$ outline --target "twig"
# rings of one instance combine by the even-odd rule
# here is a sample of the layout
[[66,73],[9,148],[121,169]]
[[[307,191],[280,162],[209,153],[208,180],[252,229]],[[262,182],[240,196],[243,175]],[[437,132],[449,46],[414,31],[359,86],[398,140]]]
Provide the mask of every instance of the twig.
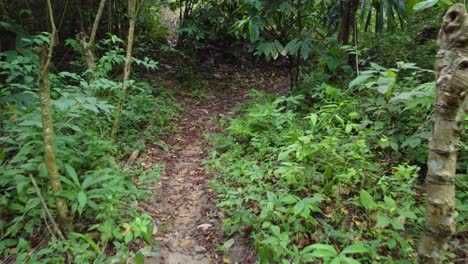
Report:
[[30,175],[29,173],[29,179],[30,177],[31,181],[40,200],[53,227],[60,238],[60,239],[65,240],[65,238],[61,230],[59,229],[57,224],[52,216],[48,207],[43,198],[35,180],[31,173]]
[[49,232],[56,241],[57,239],[57,238],[53,232],[52,231],[48,223],[47,218],[44,212],[46,210],[43,210],[43,214],[42,216],[44,219],[44,221],[48,230],[49,230]]
[[132,166],[136,159],[137,159],[140,152],[140,150],[139,149],[135,149],[137,150],[133,151],[131,155],[127,161],[126,164]]

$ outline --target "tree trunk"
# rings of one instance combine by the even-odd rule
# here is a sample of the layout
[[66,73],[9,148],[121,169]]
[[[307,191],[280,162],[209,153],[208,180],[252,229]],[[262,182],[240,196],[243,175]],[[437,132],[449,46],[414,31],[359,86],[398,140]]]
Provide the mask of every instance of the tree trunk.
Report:
[[68,206],[65,199],[57,196],[57,193],[61,191],[62,187],[58,172],[55,156],[54,145],[54,134],[52,112],[50,101],[50,88],[48,78],[49,68],[53,52],[54,45],[56,44],[56,39],[57,31],[54,23],[52,9],[50,0],[47,1],[47,2],[52,30],[50,44],[48,47],[44,47],[40,49],[39,82],[39,91],[41,106],[41,114],[44,143],[44,160],[51,184],[57,210],[59,222],[65,234],[66,234],[72,231],[72,225],[68,215]]
[[354,24],[359,2],[359,0],[344,0],[344,3],[342,0],[341,5],[342,5],[341,16],[341,20],[340,29],[338,35],[338,41],[343,45],[348,45],[350,36],[351,28]]
[[100,20],[102,16],[105,6],[106,0],[101,0],[100,3],[99,8],[94,21],[89,39],[89,41],[87,40],[88,36],[86,33],[82,32],[80,33],[79,42],[83,50],[83,54],[89,71],[89,79],[91,80],[95,78],[94,74],[95,66],[95,61],[94,44]]
[[[133,47],[135,26],[136,22],[136,0],[129,0],[128,3],[129,27],[127,43],[126,58],[124,66],[124,73],[122,87],[122,96],[125,97],[126,92],[127,88],[127,83],[130,78],[131,70],[132,51]],[[124,98],[121,98],[120,97],[117,107],[113,126],[111,134],[111,137],[114,143],[116,140],[116,135],[118,131],[118,127],[120,119],[121,111],[122,111]]]
[[447,240],[455,231],[455,223],[453,218],[455,203],[455,180],[457,153],[457,149],[463,129],[463,122],[467,104],[468,82],[468,15],[463,5],[457,4],[450,8],[444,17],[442,27],[439,34],[438,43],[440,49],[437,55],[436,70],[436,77],[437,93],[434,107],[434,111],[432,136],[429,145],[428,173],[426,179],[427,186],[426,227],[422,234],[418,255],[418,263],[425,264],[442,263],[447,246]]

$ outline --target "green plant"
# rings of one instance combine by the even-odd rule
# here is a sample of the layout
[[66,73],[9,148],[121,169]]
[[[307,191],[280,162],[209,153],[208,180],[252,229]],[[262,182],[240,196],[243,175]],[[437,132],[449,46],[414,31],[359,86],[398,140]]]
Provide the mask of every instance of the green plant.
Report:
[[321,94],[322,103],[311,108],[304,107],[304,96],[281,97],[275,98],[253,91],[254,102],[246,106],[244,114],[238,118],[221,121],[226,125],[224,134],[211,136],[215,149],[207,162],[208,168],[214,171],[216,176],[211,185],[216,192],[219,201],[218,205],[228,215],[224,221],[225,231],[228,235],[243,234],[254,239],[261,263],[297,263],[323,261],[332,263],[388,262],[415,258],[415,242],[423,213],[415,191],[418,166],[394,165],[379,162],[382,154],[371,145],[374,139],[373,130],[363,126],[365,112],[355,99],[343,100],[349,97],[347,93],[330,86],[322,86]]
[[123,226],[125,229],[124,233],[122,234],[124,238],[125,243],[127,244],[131,241],[139,238],[143,239],[146,243],[151,244],[152,242],[152,234],[153,230],[152,217],[146,214],[147,215],[142,215],[142,218],[136,217],[133,222],[129,223],[124,223]]
[[[0,65],[0,76],[5,77],[0,84],[0,100],[7,105],[1,110],[0,149],[0,213],[3,217],[0,221],[0,260],[5,261],[51,263],[62,263],[66,258],[78,263],[112,261],[110,259],[125,260],[133,254],[125,245],[121,227],[126,222],[134,226],[134,241],[137,245],[142,237],[150,244],[150,232],[143,232],[149,218],[137,211],[137,202],[152,198],[152,192],[144,187],[158,179],[161,170],[159,166],[147,170],[123,167],[115,159],[116,154],[129,147],[125,142],[141,137],[140,131],[146,130],[154,136],[168,127],[177,110],[177,106],[172,96],[143,82],[133,82],[128,95],[128,107],[124,111],[122,124],[129,128],[121,146],[115,147],[108,137],[114,107],[116,90],[120,85],[106,76],[115,66],[111,58],[101,60],[98,69],[104,69],[96,80],[88,81],[84,78],[86,73],[62,72],[50,73],[49,80],[51,84],[51,106],[54,113],[55,141],[58,167],[63,189],[58,195],[69,201],[75,229],[67,240],[57,240],[45,226],[51,226],[28,175],[33,176],[48,207],[53,213],[55,208],[50,187],[47,183],[47,175],[43,159],[42,127],[40,122],[39,99],[36,94],[38,58],[33,48],[26,47],[20,50],[0,53],[0,57],[6,61]],[[136,62],[151,67],[154,63],[146,60]],[[108,253],[115,250],[116,254],[111,259]],[[28,43],[36,43],[33,37]],[[135,219],[142,219],[141,224]]]

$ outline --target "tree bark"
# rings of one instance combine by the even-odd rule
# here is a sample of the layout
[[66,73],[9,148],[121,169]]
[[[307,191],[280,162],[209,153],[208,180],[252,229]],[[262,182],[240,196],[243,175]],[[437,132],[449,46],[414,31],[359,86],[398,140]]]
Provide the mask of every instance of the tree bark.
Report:
[[50,0],[47,0],[47,6],[52,30],[50,43],[48,47],[44,46],[39,50],[40,54],[39,77],[39,91],[41,106],[41,116],[43,132],[44,146],[44,160],[49,177],[53,193],[60,225],[64,232],[66,234],[72,231],[72,224],[69,218],[67,201],[56,194],[61,191],[62,187],[58,172],[55,156],[54,143],[54,134],[52,112],[50,100],[50,88],[48,80],[48,74],[54,47],[57,41],[57,31],[54,22],[52,8]]
[[[126,56],[124,67],[124,73],[122,87],[122,97],[126,97],[125,96],[127,89],[127,83],[130,78],[131,72],[132,52],[134,40],[134,35],[136,20],[136,0],[129,0],[128,3],[129,27],[127,43]],[[116,110],[115,117],[111,134],[112,141],[115,143],[119,125],[120,117],[123,106],[124,98],[120,98]]]
[[82,47],[84,58],[88,68],[89,72],[89,79],[91,80],[95,78],[94,74],[95,66],[95,61],[94,44],[100,20],[102,16],[105,6],[106,0],[101,0],[100,3],[99,8],[94,21],[89,39],[87,41],[88,35],[83,32],[80,33],[79,40],[80,46]]
[[426,179],[427,188],[426,221],[426,227],[422,234],[418,254],[418,263],[425,264],[442,263],[447,247],[447,241],[455,231],[454,211],[455,205],[455,177],[458,146],[463,130],[463,122],[467,104],[468,82],[468,15],[463,5],[457,4],[450,8],[444,17],[442,27],[439,34],[438,43],[440,49],[437,55],[436,70],[436,78],[437,92],[434,109],[432,136],[429,145],[428,171]]
[[341,20],[340,29],[338,35],[338,41],[343,45],[348,45],[350,36],[351,28],[354,24],[358,7],[359,1],[360,0],[346,0],[342,0],[341,5],[342,5],[341,16]]

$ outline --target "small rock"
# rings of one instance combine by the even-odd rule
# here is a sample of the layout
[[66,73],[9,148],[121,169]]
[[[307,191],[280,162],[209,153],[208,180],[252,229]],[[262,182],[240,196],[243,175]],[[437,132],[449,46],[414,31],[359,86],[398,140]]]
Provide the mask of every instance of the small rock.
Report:
[[197,253],[203,253],[207,251],[206,248],[198,245],[194,246],[194,252]]
[[201,230],[205,231],[213,226],[210,224],[204,223],[206,224],[202,224],[197,227],[197,229],[203,229]]

